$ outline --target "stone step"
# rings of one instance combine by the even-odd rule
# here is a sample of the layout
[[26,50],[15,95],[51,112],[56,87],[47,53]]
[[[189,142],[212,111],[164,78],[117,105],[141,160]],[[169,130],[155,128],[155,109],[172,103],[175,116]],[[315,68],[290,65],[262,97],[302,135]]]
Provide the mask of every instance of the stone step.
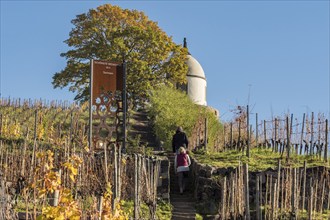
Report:
[[186,205],[194,207],[195,206],[195,202],[191,199],[184,199],[174,198],[176,199],[171,198],[171,203],[178,205]]
[[184,205],[179,205],[172,203],[171,204],[176,207],[171,211],[180,212],[181,210],[184,214],[184,212],[189,212],[196,213],[196,210],[194,206],[190,205],[182,206]]
[[141,144],[147,145],[147,147],[153,147],[157,150],[158,146],[155,136],[152,132],[152,128],[149,120],[147,114],[146,110],[144,110],[139,112],[133,112],[135,113],[131,114],[129,118],[134,120],[134,123],[130,124],[130,128],[128,134],[129,137],[133,138],[133,139],[137,137],[137,135],[140,135],[140,140]]
[[179,212],[183,214],[191,214],[195,215],[196,213],[196,212],[195,208],[191,207],[179,207],[181,208],[177,208],[173,210],[173,213],[177,213]]
[[176,194],[171,194],[171,200],[175,199],[179,199],[183,200],[187,199],[191,201],[192,199],[193,201],[193,197],[189,194],[182,194],[184,195]]
[[[170,161],[170,200],[173,207],[172,214],[172,219],[175,220],[181,220],[195,219],[196,214],[195,203],[193,195],[193,190],[185,190],[182,196],[179,192],[178,179],[177,173],[176,175],[174,165],[174,160],[175,156],[172,154],[168,154],[168,156],[167,156]],[[188,182],[190,186],[190,179],[186,181]]]
[[187,213],[177,212],[173,212],[172,215],[172,220],[188,220],[195,219],[196,214],[192,213]]
[[172,220],[174,216],[180,217],[184,217],[186,218],[188,217],[192,219],[195,219],[196,213],[194,212],[187,212],[173,211],[172,214],[173,215]]
[[176,201],[171,201],[171,203],[179,207],[193,207],[195,206],[195,202],[191,202],[191,200],[189,201],[190,200],[183,201],[185,200],[181,201],[178,201],[178,200]]

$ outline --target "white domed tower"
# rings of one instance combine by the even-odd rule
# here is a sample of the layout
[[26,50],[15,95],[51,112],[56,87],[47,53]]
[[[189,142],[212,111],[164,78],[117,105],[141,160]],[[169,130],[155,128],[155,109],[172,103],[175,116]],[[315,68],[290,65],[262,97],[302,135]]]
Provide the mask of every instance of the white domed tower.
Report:
[[[188,66],[187,81],[187,93],[191,100],[195,103],[199,105],[202,105],[207,106],[206,96],[206,92],[207,84],[203,68],[202,67],[198,61],[188,52],[188,58],[187,62],[186,62]],[[187,45],[186,38],[184,38],[184,47],[187,48]]]

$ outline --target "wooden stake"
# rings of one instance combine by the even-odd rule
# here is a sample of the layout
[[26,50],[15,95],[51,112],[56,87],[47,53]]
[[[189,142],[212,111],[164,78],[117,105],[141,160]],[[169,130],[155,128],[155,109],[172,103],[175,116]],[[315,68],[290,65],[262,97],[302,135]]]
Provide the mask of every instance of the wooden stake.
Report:
[[318,189],[319,181],[320,180],[316,179],[315,189],[314,194],[314,198],[315,196],[314,200],[313,209],[315,214],[317,211],[317,207],[318,193]]
[[3,116],[4,115],[0,114],[0,137],[2,134],[2,128],[3,120]]
[[232,150],[233,144],[233,124],[231,121],[230,126],[230,147]]
[[250,220],[250,214],[249,197],[249,187],[248,180],[249,182],[249,177],[248,170],[249,172],[248,164],[244,164],[244,177],[245,193],[245,214],[246,220]]
[[308,219],[310,220],[314,219],[312,217],[313,212],[312,214],[313,208],[312,206],[313,202],[313,187],[310,187],[310,196],[308,210]]
[[268,209],[267,205],[268,201],[269,185],[269,177],[267,173],[266,176],[266,188],[265,197],[264,212],[265,210],[264,215],[264,219],[267,219],[267,215]]
[[239,118],[238,127],[238,138],[237,147],[239,151],[240,149],[241,145],[240,147],[241,143],[240,144],[241,140],[241,121]]
[[[105,181],[107,184],[109,180],[108,175],[108,167],[107,156],[108,158],[107,153],[107,143],[105,142],[103,142],[104,154],[104,158],[105,174]],[[115,192],[115,196],[116,198],[116,194]],[[116,169],[115,172],[116,174]]]
[[274,151],[277,152],[278,152],[277,139],[278,138],[277,135],[277,129],[278,131],[277,122],[277,118],[275,118],[275,129],[274,134],[275,132],[274,139],[274,143],[275,147],[274,145]]
[[135,163],[134,168],[135,169],[134,176],[134,219],[139,219],[138,201],[138,155],[134,154],[134,165]]
[[279,197],[280,191],[281,175],[281,161],[279,158],[278,163],[278,168],[277,181],[278,185],[277,183],[277,191],[276,198],[277,196],[276,203],[276,207],[279,208]]
[[249,126],[250,128],[249,121],[249,105],[247,105],[247,129],[246,127],[247,131],[247,148],[246,155],[249,159],[250,157],[250,131]]
[[307,168],[307,163],[308,162],[304,161],[304,167],[303,180],[303,184],[302,199],[302,210],[306,209],[305,208],[305,196],[306,188],[306,184],[307,172],[306,174]]
[[324,154],[324,161],[327,162],[328,162],[328,119],[326,119],[325,124],[325,139]]
[[32,174],[34,169],[35,161],[36,146],[37,142],[36,144],[37,139],[36,141],[37,135],[37,121],[38,111],[36,108],[35,113],[34,129],[34,136],[33,149],[31,163],[30,174],[30,178],[34,177],[33,176],[33,174]]
[[314,112],[312,112],[311,121],[311,134],[310,149],[310,155],[313,155],[314,152],[313,151],[314,147],[313,149],[314,139],[313,140],[314,136]]
[[283,170],[285,171],[283,178],[284,177],[285,179],[283,187],[284,185],[284,197],[282,198],[283,200],[282,202],[284,207],[283,208],[285,211],[287,207],[288,190],[288,170],[287,168]]
[[325,188],[325,184],[326,180],[324,179],[323,178],[322,191],[320,203],[319,210],[320,213],[323,213],[323,206],[324,200]]
[[237,170],[238,174],[237,172],[237,177],[238,193],[238,214],[241,214],[242,210],[241,205],[242,200],[241,197],[241,175],[242,177],[241,172],[241,163],[239,160],[239,164]]
[[258,145],[258,134],[259,136],[258,131],[258,113],[256,113],[256,148]]
[[296,168],[293,168],[292,173],[292,177],[291,194],[291,219],[296,219],[296,212],[295,203],[295,199],[296,193],[295,195],[296,183]]
[[223,180],[222,195],[222,208],[221,215],[222,219],[226,219],[225,213],[226,211],[225,207],[226,208],[225,202],[226,204],[226,178],[225,176]]
[[256,219],[259,220],[260,220],[260,206],[259,202],[260,196],[259,197],[260,193],[259,185],[260,185],[259,175],[257,175],[256,180],[256,197],[255,201],[256,201],[255,205],[256,209]]
[[230,182],[229,190],[230,188],[230,194],[231,200],[230,198],[231,204],[230,210],[231,216],[231,217],[236,218],[235,200],[236,191],[235,193],[235,191],[236,187],[234,187],[235,185],[235,181],[236,171],[235,174],[232,175],[229,184]]
[[272,202],[271,200],[272,207],[271,218],[269,219],[275,219],[276,217],[276,213],[274,212],[276,212],[275,208],[276,200],[275,202],[276,198],[276,193],[277,189],[276,191],[277,187],[277,181],[275,181],[274,186],[271,190],[272,190],[272,196],[271,198]]
[[118,189],[117,194],[118,200],[122,199],[121,198],[121,184],[122,184],[121,182],[122,178],[121,180],[122,174],[121,176],[122,162],[121,164],[122,158],[122,145],[119,144],[118,155],[118,162],[117,167],[118,165],[117,176],[118,174],[117,181],[118,179],[117,184],[118,184],[117,189]]
[[23,156],[22,161],[21,174],[24,178],[25,174],[25,170],[26,154],[27,148],[28,142],[27,144],[28,140],[28,134],[29,128],[27,128],[26,137],[24,141]]
[[99,218],[98,219],[100,220],[104,218],[102,218],[103,206],[103,196],[99,196],[98,210],[99,214]]
[[327,210],[330,210],[330,185],[328,188],[328,199]]
[[[226,150],[226,126],[224,123],[223,130],[223,138],[224,136],[223,141],[223,149]],[[217,146],[216,144],[215,146]]]
[[290,158],[290,132],[289,123],[289,119],[290,118],[286,117],[286,122],[287,138],[287,157],[286,159],[287,163]]
[[[267,137],[266,130],[267,132],[266,127],[266,122],[264,119],[264,140],[265,146],[267,141]],[[267,148],[267,146],[264,147]]]

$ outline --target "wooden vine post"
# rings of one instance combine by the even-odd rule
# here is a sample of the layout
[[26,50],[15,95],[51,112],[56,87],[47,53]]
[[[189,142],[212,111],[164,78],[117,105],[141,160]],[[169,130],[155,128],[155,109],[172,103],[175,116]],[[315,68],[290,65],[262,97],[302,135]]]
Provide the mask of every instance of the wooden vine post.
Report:
[[241,135],[241,119],[239,119],[238,124],[238,140],[237,145],[238,151],[240,149]]
[[325,124],[325,142],[324,157],[324,161],[327,162],[328,162],[328,119],[326,119]]
[[226,213],[226,181],[227,183],[226,178],[225,176],[223,180],[222,195],[222,204],[221,217],[222,219],[226,219],[226,215],[225,217]]
[[138,155],[136,154],[134,154],[134,170],[135,168],[134,175],[134,219],[139,219],[138,201]]
[[21,170],[21,174],[24,178],[25,174],[25,170],[26,156],[26,155],[28,143],[28,140],[29,128],[27,127],[26,135],[24,140],[23,149],[23,154],[22,163]]
[[256,148],[258,145],[258,113],[256,113]]
[[[117,178],[117,197],[119,201],[121,198],[121,189],[122,181],[121,177],[122,163],[121,164],[122,158],[122,147],[119,143],[118,156],[118,161]],[[125,143],[125,140],[124,141]]]
[[310,187],[310,197],[308,203],[309,204],[308,209],[308,219],[311,220],[313,219],[313,193],[314,195],[313,190],[312,184]]
[[105,142],[103,142],[104,154],[104,158],[105,174],[105,181],[107,184],[109,180],[108,175],[108,169],[107,154],[107,143]]
[[275,181],[274,186],[270,189],[272,193],[271,194],[271,218],[269,219],[276,219],[276,206],[275,208],[276,200],[276,196],[277,192],[276,194],[277,188],[277,181]]
[[250,128],[249,121],[249,105],[247,105],[247,148],[246,155],[249,159],[250,157],[250,133],[249,126]]
[[[259,195],[260,199],[260,203],[259,201],[260,206],[262,206],[263,200],[263,186],[262,188],[263,184],[262,186],[263,180],[263,175],[260,175],[260,180],[259,184],[260,188],[259,186],[260,196]],[[262,212],[260,209],[259,218],[261,220],[262,220]]]
[[256,197],[255,201],[256,211],[256,219],[259,220],[260,220],[260,202],[259,204],[260,200],[260,191],[259,187],[260,183],[259,177],[260,178],[258,174],[256,177]]
[[98,209],[99,215],[98,219],[101,220],[102,219],[102,215],[103,209],[102,210],[103,204],[103,197],[101,194],[98,199]]
[[[53,194],[54,195],[53,202],[52,206],[58,206],[59,200],[59,191],[60,190],[56,189]],[[62,170],[60,169],[57,173],[60,178],[61,178]]]
[[302,154],[303,142],[304,129],[305,119],[305,113],[303,114],[302,127],[301,133],[300,144],[300,154]]
[[[224,123],[223,130],[223,149],[226,150],[226,126]],[[213,145],[216,146],[217,146],[217,144]]]
[[291,139],[293,125],[293,114],[291,114],[290,125],[290,137]]
[[281,176],[281,161],[279,158],[278,163],[278,167],[277,180],[277,184],[278,182],[277,187],[277,192],[276,196],[277,198],[276,203],[276,207],[279,207],[278,200],[279,200],[280,190],[280,186],[281,180],[280,182]]
[[287,156],[286,160],[287,162],[290,158],[290,132],[289,123],[289,119],[287,115],[286,119],[286,123],[287,139],[287,147],[286,145],[287,149]]
[[2,126],[3,120],[3,116],[4,115],[0,114],[0,135],[2,135]]
[[230,126],[230,146],[232,149],[233,145],[233,124],[231,121]]
[[310,155],[313,155],[313,146],[314,142],[313,144],[314,140],[314,112],[312,112],[311,119],[311,133],[310,148]]
[[274,151],[277,152],[278,152],[277,138],[278,122],[277,124],[278,121],[276,117],[275,116],[275,121],[274,125],[275,123],[274,138]]
[[113,207],[115,207],[116,200],[118,197],[118,155],[117,157],[118,153],[117,145],[115,143],[114,148],[113,156],[114,166],[114,175],[113,173],[114,181],[114,188],[113,192],[114,190],[113,203]]
[[33,146],[32,157],[30,167],[30,177],[31,181],[33,177],[33,172],[35,165],[34,167],[35,161],[35,155],[36,149],[37,133],[37,121],[38,111],[36,108],[35,112],[34,129],[34,137]]
[[245,191],[244,189],[245,193],[245,218],[246,220],[250,220],[250,214],[249,197],[249,187],[248,180],[249,182],[249,177],[248,170],[249,172],[248,164],[244,164],[244,185]]
[[304,168],[303,173],[304,171],[303,176],[303,182],[302,197],[302,207],[301,207],[303,211],[305,208],[305,197],[306,193],[305,195],[306,189],[306,176],[307,172],[306,174],[307,168],[307,163],[308,162],[304,161],[304,166],[303,170]]
[[[267,140],[267,136],[266,131],[267,133],[266,124],[266,120],[264,120],[264,141],[265,145],[266,145]],[[268,148],[266,147],[268,146],[263,146],[265,147]]]
[[296,168],[293,168],[292,177],[291,194],[291,219],[296,219],[296,209],[295,205],[296,195],[295,191],[296,189]]

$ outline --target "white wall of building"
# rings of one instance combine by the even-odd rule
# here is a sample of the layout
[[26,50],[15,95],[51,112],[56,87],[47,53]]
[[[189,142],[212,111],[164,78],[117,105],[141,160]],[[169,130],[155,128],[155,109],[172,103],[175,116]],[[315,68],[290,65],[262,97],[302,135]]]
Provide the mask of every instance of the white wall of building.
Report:
[[196,59],[190,55],[188,55],[187,66],[188,64],[187,84],[187,91],[188,95],[194,103],[199,104],[197,105],[202,105],[206,106],[207,105],[206,96],[206,92],[207,84],[203,68],[202,67]]
[[206,80],[196,77],[189,77],[188,75],[187,79],[188,83],[188,95],[193,102],[199,105],[203,105],[205,106],[207,105],[206,98],[206,89],[207,85]]

